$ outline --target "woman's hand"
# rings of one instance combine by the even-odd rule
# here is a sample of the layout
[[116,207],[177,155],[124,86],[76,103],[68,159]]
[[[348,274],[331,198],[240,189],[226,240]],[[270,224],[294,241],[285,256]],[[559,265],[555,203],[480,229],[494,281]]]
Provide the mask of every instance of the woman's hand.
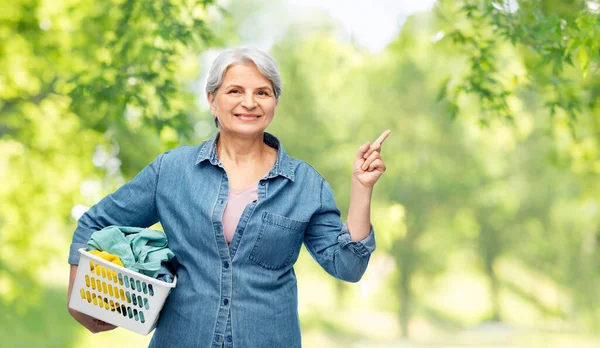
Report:
[[[95,334],[95,333],[112,330],[116,328],[116,326],[109,324],[97,319],[80,312],[74,310],[68,307],[68,303],[67,305],[69,314],[77,321],[91,332]],[[78,266],[72,264],[70,271],[70,278],[69,283],[67,300],[70,302],[75,278],[77,271]]]
[[92,333],[97,333],[112,330],[116,328],[116,326],[107,323],[100,320],[87,315],[69,308],[69,312],[73,318],[86,328]]
[[372,188],[377,181],[386,169],[386,167],[380,155],[383,141],[388,137],[391,131],[386,129],[372,145],[368,142],[363,145],[358,149],[356,157],[354,161],[352,177],[365,187]]

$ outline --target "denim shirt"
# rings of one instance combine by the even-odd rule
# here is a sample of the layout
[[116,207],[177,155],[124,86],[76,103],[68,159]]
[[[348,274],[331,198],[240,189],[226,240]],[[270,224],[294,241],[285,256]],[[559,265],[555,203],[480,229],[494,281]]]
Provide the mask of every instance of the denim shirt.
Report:
[[230,347],[251,348],[274,347],[302,347],[298,313],[297,282],[293,267],[303,243],[312,257],[331,275],[344,281],[355,282],[362,277],[375,246],[373,229],[364,240],[356,242],[351,240],[346,224],[342,223],[330,186],[316,170],[304,162],[287,156],[277,137],[264,133],[264,142],[278,151],[276,162],[268,174],[258,182],[258,200],[246,205],[230,245],[225,240],[221,218],[227,202],[229,187],[228,177],[216,153],[217,133],[212,139],[195,146],[182,146],[161,154],[130,181],[95,205],[79,219],[70,250],[69,263],[78,264],[77,248],[84,247],[93,232],[109,225],[148,227],[160,221],[168,239],[168,246],[175,254],[173,265],[179,281],[167,299],[149,347]]

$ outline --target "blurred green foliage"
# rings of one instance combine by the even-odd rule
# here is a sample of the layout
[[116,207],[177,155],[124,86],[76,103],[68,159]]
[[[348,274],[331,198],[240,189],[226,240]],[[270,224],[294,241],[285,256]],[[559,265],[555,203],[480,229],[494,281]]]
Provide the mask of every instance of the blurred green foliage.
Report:
[[[508,104],[508,99],[523,90],[530,89],[540,92],[544,97],[544,105],[553,117],[559,112],[566,114],[573,122],[589,103],[594,103],[600,89],[597,77],[600,60],[600,20],[598,15],[597,2],[581,0],[558,0],[482,1],[472,0],[462,1],[442,0],[436,9],[441,31],[467,59],[464,74],[446,79],[440,91],[440,99],[447,98],[451,114],[455,117],[460,107],[459,99],[464,95],[471,95],[477,98],[483,112],[480,120],[484,125],[493,115],[510,119],[519,115]],[[514,47],[519,53],[503,53],[508,45]],[[506,69],[512,65],[518,65],[519,69]]]
[[[270,50],[277,60],[283,79],[283,93],[270,131],[280,137],[287,152],[314,165],[333,186],[341,212],[347,212],[352,159],[358,146],[387,129],[393,130],[382,151],[388,170],[376,187],[372,211],[378,246],[365,280],[356,286],[331,280],[304,252],[298,264],[299,283],[310,277],[332,286],[337,311],[356,307],[357,286],[370,288],[369,310],[390,313],[403,336],[415,335],[415,321],[453,332],[488,321],[546,329],[599,333],[600,315],[595,293],[600,283],[598,149],[598,17],[583,1],[518,1],[518,9],[509,8],[508,2],[457,1],[441,0],[430,12],[410,16],[395,40],[382,52],[372,53],[338,39],[334,21],[309,26],[299,23],[289,26]],[[77,214],[126,181],[162,151],[181,144],[198,143],[214,131],[208,115],[198,107],[199,54],[216,45],[240,44],[250,32],[238,32],[245,18],[256,18],[265,4],[233,1],[224,9],[209,1],[156,1],[20,0],[1,5],[0,17],[0,233],[0,341],[15,340],[18,332],[23,346],[40,346],[39,337],[52,337],[51,347],[77,344],[55,332],[57,322],[65,323],[63,334],[75,325],[63,309],[66,299],[46,284],[47,265],[56,260],[63,265]],[[362,335],[343,318],[325,313],[305,315],[302,328],[331,332],[357,339]],[[58,321],[44,313],[40,303],[50,303]]]
[[[149,158],[191,136],[196,112],[193,95],[187,85],[197,73],[196,55],[214,42],[213,35],[204,20],[213,0],[134,1],[44,0],[3,1],[0,7],[0,157],[0,305],[8,311],[7,317],[24,315],[25,322],[38,299],[50,296],[41,286],[40,272],[54,255],[64,256],[64,247],[74,226],[75,207],[90,205],[123,181],[123,176],[130,177],[148,162]],[[23,335],[23,346],[40,346]],[[14,331],[2,321],[2,330]]]

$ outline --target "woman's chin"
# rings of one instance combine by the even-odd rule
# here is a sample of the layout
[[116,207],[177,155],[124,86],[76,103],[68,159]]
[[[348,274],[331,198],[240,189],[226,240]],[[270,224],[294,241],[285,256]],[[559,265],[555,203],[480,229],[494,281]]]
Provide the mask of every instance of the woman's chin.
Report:
[[221,127],[226,131],[228,131],[233,134],[244,137],[250,137],[260,135],[264,132],[266,128],[264,125],[254,124],[239,124],[232,127]]

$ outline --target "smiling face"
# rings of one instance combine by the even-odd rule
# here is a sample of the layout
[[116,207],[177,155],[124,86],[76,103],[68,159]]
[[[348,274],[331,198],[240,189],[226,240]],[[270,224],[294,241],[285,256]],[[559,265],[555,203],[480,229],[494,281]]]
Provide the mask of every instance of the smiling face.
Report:
[[217,116],[222,131],[231,132],[241,136],[249,136],[261,134],[272,121],[277,103],[271,81],[262,74],[253,63],[232,65],[228,68],[221,84],[214,94],[209,93],[208,98],[213,116]]

